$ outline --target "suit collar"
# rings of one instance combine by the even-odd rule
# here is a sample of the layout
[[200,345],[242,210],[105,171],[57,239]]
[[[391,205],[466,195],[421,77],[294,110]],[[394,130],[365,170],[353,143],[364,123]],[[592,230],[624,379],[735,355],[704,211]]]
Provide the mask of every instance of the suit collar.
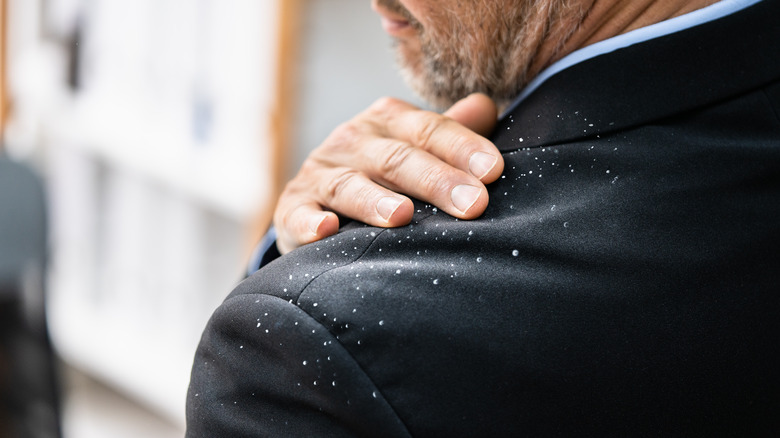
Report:
[[673,34],[651,40],[596,57],[575,65],[551,77],[500,121],[492,139],[503,152],[520,148],[552,145],[616,131],[674,115],[719,101],[766,84],[780,77],[780,59],[777,55],[780,30],[776,20],[780,13],[780,1],[764,1],[732,15]]

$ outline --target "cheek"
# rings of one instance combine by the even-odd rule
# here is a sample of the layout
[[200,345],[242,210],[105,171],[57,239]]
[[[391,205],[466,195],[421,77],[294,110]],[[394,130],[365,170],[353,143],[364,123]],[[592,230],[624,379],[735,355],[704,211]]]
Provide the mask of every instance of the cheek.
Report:
[[399,3],[403,5],[404,8],[418,19],[421,17],[420,12],[424,10],[426,6],[426,3],[431,3],[425,0],[398,0]]

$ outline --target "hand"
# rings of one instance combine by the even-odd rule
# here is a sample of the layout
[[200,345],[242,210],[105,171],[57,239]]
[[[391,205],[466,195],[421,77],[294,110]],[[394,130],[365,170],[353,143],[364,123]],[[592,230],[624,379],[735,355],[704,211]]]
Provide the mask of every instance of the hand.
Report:
[[277,230],[277,246],[282,254],[297,247],[335,234],[339,227],[338,214],[378,227],[395,227],[409,224],[413,214],[413,203],[403,193],[432,204],[451,215],[463,219],[473,219],[481,215],[487,206],[488,196],[485,184],[495,181],[502,173],[504,164],[502,156],[492,143],[482,136],[490,133],[497,121],[496,105],[484,94],[472,94],[454,105],[442,115],[420,109],[403,101],[390,98],[381,99],[349,121],[336,128],[317,149],[308,156],[297,175],[288,183],[281,195],[274,214],[274,225]]

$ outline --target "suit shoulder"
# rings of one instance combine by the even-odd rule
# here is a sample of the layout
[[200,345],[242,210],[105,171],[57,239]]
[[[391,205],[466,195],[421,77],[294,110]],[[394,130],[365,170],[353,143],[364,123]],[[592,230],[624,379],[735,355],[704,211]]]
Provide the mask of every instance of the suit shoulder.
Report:
[[188,436],[372,436],[403,437],[408,436],[405,428],[372,380],[366,375],[334,335],[299,307],[280,298],[262,294],[237,294],[227,299],[215,312],[206,329],[196,354],[187,401]]

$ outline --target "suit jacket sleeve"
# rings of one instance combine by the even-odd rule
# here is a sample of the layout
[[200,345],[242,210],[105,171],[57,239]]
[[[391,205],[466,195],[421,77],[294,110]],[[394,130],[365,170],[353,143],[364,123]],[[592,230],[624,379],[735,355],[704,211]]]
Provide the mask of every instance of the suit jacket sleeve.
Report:
[[276,243],[277,234],[275,229],[272,225],[255,247],[247,266],[247,275],[251,275],[258,270],[272,261],[281,256]]
[[193,377],[188,397],[188,437],[299,436],[346,436],[401,437],[409,435],[379,391],[340,343],[338,339],[299,307],[279,297],[260,294],[237,294],[228,299],[213,316],[206,330],[194,362]]

